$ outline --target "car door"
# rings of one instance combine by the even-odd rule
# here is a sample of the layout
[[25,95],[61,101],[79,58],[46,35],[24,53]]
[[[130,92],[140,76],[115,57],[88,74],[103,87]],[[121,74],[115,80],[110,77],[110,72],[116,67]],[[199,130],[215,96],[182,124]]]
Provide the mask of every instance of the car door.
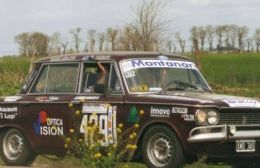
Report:
[[63,142],[64,136],[66,132],[71,126],[71,120],[72,111],[69,106],[69,104],[74,98],[78,90],[78,85],[80,69],[80,63],[74,62],[69,63],[52,63],[42,64],[39,72],[30,89],[27,94],[23,95],[22,99],[20,100],[22,117],[21,121],[24,128],[29,131],[31,137],[30,142],[32,142],[33,147],[41,152],[50,153],[51,150],[57,149],[63,147]]
[[80,130],[81,133],[88,133],[85,129],[88,124],[93,124],[98,126],[100,134],[104,134],[104,138],[101,145],[107,145],[117,141],[116,130],[117,122],[117,114],[121,112],[123,108],[123,104],[124,94],[122,87],[122,83],[119,77],[118,70],[114,63],[110,62],[99,62],[95,61],[90,63],[84,63],[83,68],[82,78],[80,88],[80,94],[81,98],[85,98],[82,108],[83,117],[82,120]]

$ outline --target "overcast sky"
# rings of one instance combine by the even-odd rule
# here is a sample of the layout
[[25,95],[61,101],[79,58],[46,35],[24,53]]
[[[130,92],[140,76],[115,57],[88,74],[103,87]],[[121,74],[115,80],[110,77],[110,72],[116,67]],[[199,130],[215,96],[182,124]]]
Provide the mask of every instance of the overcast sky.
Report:
[[[17,46],[14,41],[14,36],[22,32],[40,31],[50,35],[54,32],[60,32],[67,39],[69,29],[80,26],[85,33],[89,29],[93,28],[102,31],[111,26],[119,27],[131,21],[132,18],[131,9],[141,2],[141,0],[0,0],[0,55],[9,54],[15,54],[17,51]],[[260,0],[169,0],[168,13],[168,17],[174,18],[171,24],[170,32],[175,32],[179,31],[187,37],[190,29],[193,25],[205,25],[210,24],[214,25],[225,24],[229,24],[246,25],[252,30],[260,26]]]

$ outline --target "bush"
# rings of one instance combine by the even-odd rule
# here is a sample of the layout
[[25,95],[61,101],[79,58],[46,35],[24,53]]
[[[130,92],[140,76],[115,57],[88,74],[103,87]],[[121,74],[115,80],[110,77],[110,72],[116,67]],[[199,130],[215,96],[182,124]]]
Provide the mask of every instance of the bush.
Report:
[[[70,134],[65,137],[65,147],[67,150],[67,156],[79,158],[82,165],[88,166],[90,168],[108,168],[123,167],[117,162],[124,161],[129,162],[134,153],[138,146],[135,144],[137,133],[136,133],[139,128],[139,124],[137,123],[133,124],[133,126],[129,128],[124,128],[124,125],[121,123],[118,124],[116,129],[117,135],[117,141],[107,145],[102,144],[105,137],[101,133],[100,135],[99,127],[92,122],[92,121],[87,124],[89,125],[84,126],[85,133],[84,135],[80,134],[78,130],[79,130],[82,118],[82,112],[74,108],[73,104],[68,104],[74,114],[73,118],[74,124],[73,122],[73,127],[69,129]],[[122,166],[129,167],[127,163]],[[140,118],[144,113],[139,113]],[[99,115],[94,113],[91,115]],[[80,101],[83,103],[85,101]],[[113,137],[108,137],[109,139]]]

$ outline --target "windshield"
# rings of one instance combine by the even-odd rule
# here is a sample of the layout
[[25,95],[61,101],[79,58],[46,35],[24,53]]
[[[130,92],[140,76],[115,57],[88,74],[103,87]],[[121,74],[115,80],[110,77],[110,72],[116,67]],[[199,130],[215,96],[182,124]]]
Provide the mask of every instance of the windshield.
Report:
[[128,88],[131,93],[138,92],[150,92],[171,91],[210,91],[209,87],[197,69],[194,63],[187,61],[168,60],[146,59],[134,59],[121,62],[121,66]]

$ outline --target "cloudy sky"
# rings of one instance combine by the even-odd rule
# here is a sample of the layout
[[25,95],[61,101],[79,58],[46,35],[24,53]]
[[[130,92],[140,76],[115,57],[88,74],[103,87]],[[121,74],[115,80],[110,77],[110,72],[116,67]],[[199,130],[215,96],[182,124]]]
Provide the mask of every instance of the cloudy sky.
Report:
[[[22,32],[40,31],[50,35],[54,32],[59,32],[63,34],[63,38],[68,38],[68,31],[72,28],[80,26],[85,33],[89,29],[94,28],[100,31],[104,31],[108,27],[114,26],[119,27],[131,21],[132,17],[131,10],[133,8],[141,2],[141,0],[21,0],[0,0],[0,55],[9,54],[15,54],[17,51],[17,46],[14,41],[14,36]],[[169,18],[174,18],[170,27],[170,32],[175,32],[179,31],[187,38],[190,27],[194,25],[205,25],[210,24],[214,25],[223,24],[229,24],[246,25],[252,30],[260,26],[260,0],[166,0],[169,1],[167,14]]]

